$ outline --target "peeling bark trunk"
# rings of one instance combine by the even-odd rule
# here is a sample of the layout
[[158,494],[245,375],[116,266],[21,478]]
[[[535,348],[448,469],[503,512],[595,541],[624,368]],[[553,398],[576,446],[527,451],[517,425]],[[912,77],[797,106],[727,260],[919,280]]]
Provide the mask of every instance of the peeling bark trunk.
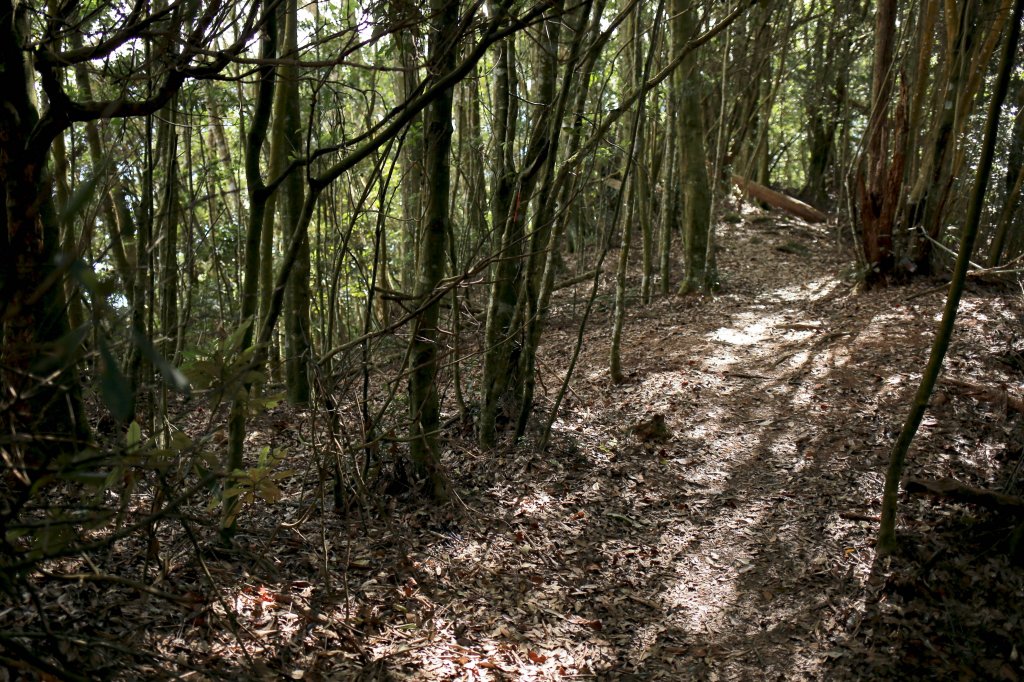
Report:
[[871,270],[867,276],[868,284],[883,283],[895,272],[896,261],[894,252],[893,235],[896,213],[903,183],[904,146],[901,142],[906,123],[906,90],[902,89],[895,124],[890,124],[890,110],[894,78],[892,74],[897,6],[896,0],[879,0],[876,12],[875,41],[871,107],[864,164],[857,178],[857,190],[860,212],[864,255]]

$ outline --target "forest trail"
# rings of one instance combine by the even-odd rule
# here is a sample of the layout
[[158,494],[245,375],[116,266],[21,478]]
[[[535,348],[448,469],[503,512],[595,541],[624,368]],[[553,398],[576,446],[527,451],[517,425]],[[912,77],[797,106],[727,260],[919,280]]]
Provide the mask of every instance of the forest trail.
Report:
[[[897,425],[908,376],[888,372],[886,355],[903,345],[909,368],[921,359],[922,340],[908,330],[914,312],[888,310],[893,300],[869,301],[837,277],[842,265],[834,256],[834,235],[801,222],[765,222],[732,225],[721,237],[720,267],[725,279],[722,292],[710,300],[669,299],[634,315],[626,328],[624,366],[632,369],[628,383],[612,388],[599,370],[583,391],[601,396],[599,405],[579,409],[563,428],[582,432],[601,427],[607,435],[662,414],[672,438],[660,444],[625,434],[608,445],[606,461],[593,462],[592,470],[604,476],[580,493],[597,518],[633,520],[600,542],[632,547],[649,567],[631,579],[625,566],[618,580],[606,577],[598,591],[625,597],[615,621],[620,631],[618,665],[630,665],[641,678],[748,677],[759,671],[773,678],[818,677],[828,656],[842,655],[836,641],[862,610],[872,555],[873,525],[840,518],[875,516],[887,435]],[[583,367],[601,367],[607,349],[597,334]],[[622,564],[611,549],[609,562]]]
[[[672,680],[823,679],[1020,679],[1024,575],[994,546],[1005,527],[974,521],[974,511],[915,498],[901,502],[901,531],[909,552],[871,574],[885,460],[919,376],[944,298],[931,282],[863,294],[839,276],[845,264],[827,227],[754,214],[719,228],[721,292],[705,299],[671,297],[631,309],[623,339],[624,384],[609,383],[610,295],[602,294],[551,447],[542,453],[529,442],[481,454],[467,433],[446,432],[445,464],[458,500],[436,507],[411,494],[379,498],[365,508],[321,515],[317,458],[310,457],[311,419],[280,405],[262,418],[254,436],[288,448],[288,467],[299,472],[285,481],[283,503],[243,513],[235,551],[207,551],[197,563],[191,537],[172,524],[160,525],[161,576],[152,585],[172,602],[140,594],[128,584],[84,586],[62,607],[128,648],[154,656],[154,671],[172,669],[191,679],[525,680],[596,679]],[[1003,408],[958,395],[942,385],[911,453],[911,474],[954,475],[967,483],[999,486],[1021,427]],[[999,359],[1021,347],[1021,296],[973,286],[966,295],[945,375],[1019,387],[1021,375]],[[587,284],[560,293],[542,354],[539,410],[548,408],[573,344]],[[154,580],[143,537],[98,558],[98,570]],[[103,669],[107,650],[100,646],[87,669]]]
[[[588,584],[569,591],[561,606],[595,605],[602,627],[587,659],[606,662],[597,677],[629,671],[639,679],[746,678],[762,674],[781,679],[825,676],[826,662],[849,654],[843,644],[863,614],[875,526],[865,520],[877,515],[886,445],[899,423],[914,369],[923,363],[931,315],[942,296],[934,296],[918,310],[901,304],[904,289],[863,297],[837,277],[842,265],[834,253],[834,235],[806,223],[771,220],[727,226],[719,259],[725,281],[721,293],[707,300],[669,298],[631,315],[623,341],[627,383],[612,388],[606,376],[607,334],[590,333],[576,392],[569,416],[558,424],[584,461],[547,460],[534,466],[552,473],[528,480],[516,523],[534,528],[524,536],[542,534],[541,547],[585,547],[583,558],[555,549],[556,577],[543,576],[543,585]],[[662,415],[671,437],[662,442],[639,433],[654,415]],[[569,345],[574,331],[566,328],[563,342],[552,336],[551,346]]]

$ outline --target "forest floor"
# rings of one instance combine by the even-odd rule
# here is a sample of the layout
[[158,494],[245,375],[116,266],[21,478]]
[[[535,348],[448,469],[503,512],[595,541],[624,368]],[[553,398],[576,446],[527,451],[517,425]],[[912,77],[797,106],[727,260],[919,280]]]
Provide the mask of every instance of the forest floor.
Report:
[[[63,583],[37,582],[56,627],[78,633],[67,657],[107,677],[172,676],[188,679],[547,680],[568,679],[701,680],[1024,679],[1024,570],[1006,551],[1014,521],[965,505],[903,494],[900,505],[901,553],[878,562],[873,549],[887,452],[904,419],[945,300],[937,280],[864,293],[840,275],[847,265],[829,228],[751,212],[740,222],[719,227],[721,291],[712,297],[672,297],[630,307],[623,338],[625,383],[609,382],[610,297],[601,297],[549,451],[539,452],[529,441],[491,453],[479,453],[468,434],[446,434],[445,465],[459,499],[436,506],[408,494],[380,498],[378,507],[341,514],[316,512],[316,466],[285,483],[286,498],[266,512],[242,515],[236,551],[194,554],[191,534],[169,520],[161,527],[160,572],[152,567],[154,550],[125,541],[91,568],[145,582],[173,601],[120,584],[87,583],[60,604]],[[1024,302],[1018,289],[970,283],[942,379],[909,457],[909,475],[956,478],[971,485],[1018,493],[1016,471],[1024,443],[1022,417],[996,396],[1021,394]],[[587,284],[561,292],[543,351],[540,410],[548,408],[572,349]],[[264,420],[277,442],[307,452],[309,418],[277,407]],[[0,613],[0,624],[17,630],[30,611]],[[961,382],[992,389],[983,394]]]

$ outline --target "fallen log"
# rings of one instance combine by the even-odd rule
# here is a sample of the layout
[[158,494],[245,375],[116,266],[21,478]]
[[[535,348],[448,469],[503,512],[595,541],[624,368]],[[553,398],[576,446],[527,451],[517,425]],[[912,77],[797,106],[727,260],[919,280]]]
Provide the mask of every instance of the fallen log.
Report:
[[596,268],[583,273],[555,283],[552,290],[556,291],[593,279],[596,273]]
[[947,377],[942,380],[945,384],[958,388],[966,395],[1004,407],[1020,414],[1024,414],[1024,400],[1010,392],[1005,386],[991,387],[971,382]]
[[974,487],[951,478],[931,479],[907,478],[902,485],[907,493],[928,494],[955,502],[973,504],[995,510],[1024,516],[1024,498]]
[[811,206],[790,196],[777,192],[753,181],[734,174],[732,178],[732,183],[753,198],[812,223],[826,222],[828,216]]

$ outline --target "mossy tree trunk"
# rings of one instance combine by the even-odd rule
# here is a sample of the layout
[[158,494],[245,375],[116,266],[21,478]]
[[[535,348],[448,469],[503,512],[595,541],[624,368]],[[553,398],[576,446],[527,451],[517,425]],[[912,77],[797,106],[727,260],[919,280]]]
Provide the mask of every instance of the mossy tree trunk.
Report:
[[[424,124],[422,115],[417,115],[407,128],[401,151],[402,178],[401,183],[402,210],[401,251],[401,285],[409,293],[414,293],[416,287],[418,248],[418,233],[424,211]],[[417,45],[418,32],[422,20],[418,4],[413,0],[401,0],[389,4],[390,20],[397,31],[393,34],[398,52],[400,72],[398,77],[400,94],[406,102],[414,97],[421,84],[420,69],[420,55]]]
[[[679,200],[679,193],[675,191],[662,192],[662,198],[659,216],[658,236],[659,248],[659,291],[662,296],[669,296],[672,282],[671,253],[673,235],[678,232]],[[663,152],[663,160],[661,182],[663,188],[675,188],[677,174],[679,169],[677,141],[678,131],[675,116],[677,98],[675,93],[670,92],[667,101],[665,148]]]
[[176,352],[179,347],[181,329],[179,324],[178,293],[179,192],[180,188],[178,159],[177,116],[176,97],[160,119],[157,141],[159,159],[163,164],[163,186],[161,194],[159,220],[160,231],[159,242],[159,260],[160,264],[159,287],[161,342],[158,346],[163,356],[177,364]]

